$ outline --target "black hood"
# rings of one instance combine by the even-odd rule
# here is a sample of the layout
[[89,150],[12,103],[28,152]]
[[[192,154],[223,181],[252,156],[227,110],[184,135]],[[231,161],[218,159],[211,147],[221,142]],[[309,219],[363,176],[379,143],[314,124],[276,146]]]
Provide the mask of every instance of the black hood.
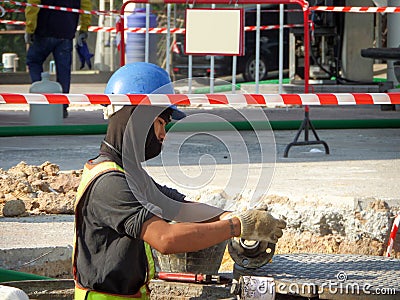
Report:
[[160,116],[168,123],[171,117],[172,109],[163,107],[149,106],[124,106],[110,117],[105,138],[100,147],[100,153],[107,156],[119,165],[123,167],[122,154],[129,156],[129,159],[133,159],[138,163],[155,157],[161,153],[162,145],[155,135],[153,122],[156,117]]

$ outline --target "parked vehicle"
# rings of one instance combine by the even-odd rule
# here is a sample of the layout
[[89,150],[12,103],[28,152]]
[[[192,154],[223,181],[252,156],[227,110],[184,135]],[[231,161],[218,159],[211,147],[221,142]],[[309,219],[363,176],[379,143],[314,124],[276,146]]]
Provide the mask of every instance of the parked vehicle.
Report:
[[[279,66],[279,30],[262,30],[260,33],[260,48],[259,71],[259,80],[263,80],[267,78],[268,72],[278,70]],[[244,35],[244,56],[237,56],[237,74],[242,74],[245,81],[254,81],[256,76],[256,31],[246,31]],[[185,35],[177,34],[175,44],[173,45],[172,64],[172,69],[176,77],[183,77],[188,75],[188,56],[184,54]],[[192,77],[209,76],[211,71],[210,66],[210,55],[193,55],[192,62]],[[214,56],[214,76],[217,77],[232,75],[232,56]],[[261,13],[261,25],[275,25],[279,24],[279,14],[277,11],[278,5],[263,5]],[[253,7],[245,9],[245,26],[256,26],[256,9]],[[288,30],[284,30],[284,69],[288,69]],[[269,10],[275,10],[270,13]]]

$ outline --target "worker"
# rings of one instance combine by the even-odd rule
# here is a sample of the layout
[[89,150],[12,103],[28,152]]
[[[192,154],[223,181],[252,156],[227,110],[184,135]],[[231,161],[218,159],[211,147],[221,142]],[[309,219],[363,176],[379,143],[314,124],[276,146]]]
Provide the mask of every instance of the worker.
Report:
[[[70,89],[73,40],[76,34],[78,24],[80,21],[80,28],[77,34],[77,44],[82,44],[88,37],[88,28],[91,22],[91,15],[53,9],[41,8],[33,6],[27,6],[25,10],[26,25],[25,34],[25,43],[29,45],[26,60],[32,82],[40,81],[43,70],[43,63],[52,52],[54,58],[56,70],[56,81],[60,83],[63,93],[69,93]],[[92,8],[91,0],[73,0],[69,1],[55,0],[28,0],[28,4],[39,4],[81,9],[90,11]],[[63,117],[68,117],[67,104],[64,104]]]
[[[160,154],[166,134],[165,126],[173,119],[181,119],[186,115],[175,106],[164,107],[145,105],[125,106],[110,115],[106,135],[100,146],[100,152],[98,156],[88,161],[85,165],[75,204],[75,240],[73,260],[73,267],[75,282],[75,300],[149,299],[149,290],[147,285],[155,272],[151,247],[163,254],[193,252],[207,248],[234,237],[240,237],[250,240],[260,240],[276,243],[281,236],[286,225],[284,221],[275,218],[263,209],[251,209],[244,212],[228,212],[205,204],[188,201],[184,195],[173,189],[157,184],[142,168],[141,163]],[[106,86],[105,94],[170,94],[174,92],[168,73],[160,67],[149,63],[138,62],[124,65],[112,75]]]

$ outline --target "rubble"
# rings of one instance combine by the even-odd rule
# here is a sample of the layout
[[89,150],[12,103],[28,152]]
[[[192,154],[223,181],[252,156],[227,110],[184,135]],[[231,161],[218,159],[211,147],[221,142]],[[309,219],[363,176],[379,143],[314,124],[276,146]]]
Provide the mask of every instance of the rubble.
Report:
[[0,210],[3,216],[20,216],[25,214],[29,215],[48,214],[73,214],[73,206],[76,193],[81,177],[82,170],[66,172],[60,172],[60,167],[47,161],[39,166],[28,165],[24,162],[20,162],[19,164],[11,168],[7,171],[0,169]]

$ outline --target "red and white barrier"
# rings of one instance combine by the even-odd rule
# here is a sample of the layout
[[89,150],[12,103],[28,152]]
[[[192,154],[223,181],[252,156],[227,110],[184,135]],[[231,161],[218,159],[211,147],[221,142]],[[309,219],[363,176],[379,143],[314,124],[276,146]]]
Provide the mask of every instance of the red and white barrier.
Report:
[[399,13],[400,11],[400,7],[362,7],[344,6],[346,7],[340,6],[314,6],[309,8],[310,11],[316,11],[333,12],[337,12],[358,13]]
[[0,24],[8,24],[17,25],[21,25],[25,26],[26,24],[26,22],[25,21],[21,21],[5,20],[0,20]]
[[398,214],[394,220],[388,243],[387,251],[386,252],[386,256],[388,257],[392,256],[390,254],[393,247],[394,243],[400,224],[400,214]]
[[118,95],[110,94],[22,94],[0,93],[0,103],[7,104],[104,104],[127,105],[168,105],[172,104],[189,106],[190,105],[251,105],[314,105],[318,106],[323,105],[362,105],[385,104],[400,104],[400,93],[353,93],[319,94],[176,94],[160,95],[154,94],[146,95],[134,94],[126,95],[122,94]]

